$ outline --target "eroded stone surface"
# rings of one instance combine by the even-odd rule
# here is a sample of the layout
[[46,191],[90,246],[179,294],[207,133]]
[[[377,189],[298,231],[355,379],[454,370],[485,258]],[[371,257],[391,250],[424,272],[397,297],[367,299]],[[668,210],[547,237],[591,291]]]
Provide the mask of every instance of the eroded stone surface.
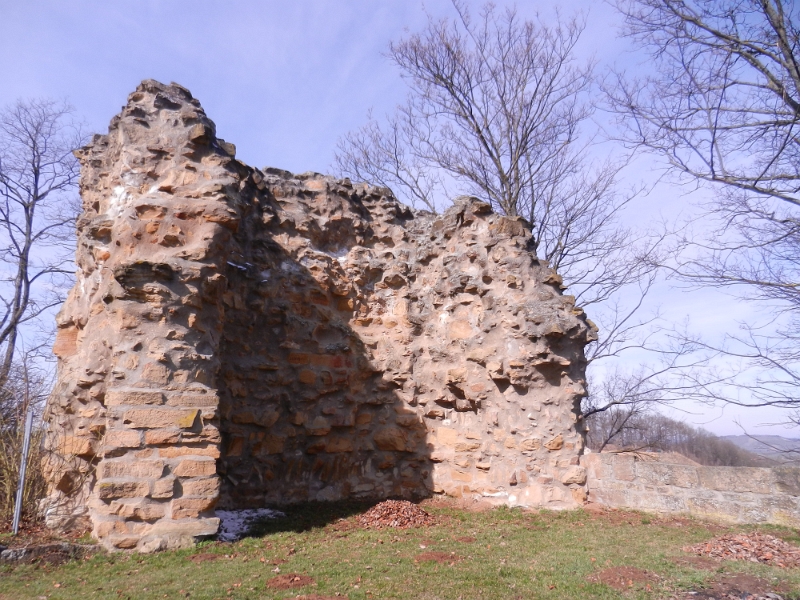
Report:
[[80,152],[84,213],[79,222],[78,280],[58,318],[59,378],[48,409],[51,493],[45,504],[51,526],[88,512],[96,535],[109,547],[151,550],[182,545],[216,531],[215,507],[238,508],[312,500],[427,496],[433,493],[483,496],[503,503],[567,507],[585,499],[585,472],[577,465],[583,442],[576,411],[584,391],[584,346],[595,333],[571,298],[560,293],[560,278],[531,252],[526,222],[494,214],[486,203],[462,197],[443,215],[411,212],[384,189],[319,175],[251,168],[234,159],[235,147],[217,138],[214,125],[185,88],[144,81],[109,129]]

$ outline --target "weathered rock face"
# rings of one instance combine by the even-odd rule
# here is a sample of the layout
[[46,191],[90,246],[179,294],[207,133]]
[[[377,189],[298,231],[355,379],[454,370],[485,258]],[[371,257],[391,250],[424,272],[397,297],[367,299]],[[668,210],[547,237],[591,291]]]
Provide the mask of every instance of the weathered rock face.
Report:
[[411,212],[383,189],[322,176],[248,167],[234,158],[235,147],[215,137],[215,127],[186,89],[143,81],[108,131],[80,152],[84,214],[79,221],[78,280],[58,318],[59,379],[48,409],[51,493],[44,506],[52,527],[88,513],[96,536],[109,547],[147,550],[184,545],[217,529],[214,509],[344,498],[420,497],[436,493],[483,496],[503,503],[567,507],[585,498],[585,475],[578,463],[583,444],[577,408],[584,391],[584,346],[595,333],[571,298],[560,294],[560,278],[532,254],[525,222],[500,216],[477,199],[461,198],[443,216]]

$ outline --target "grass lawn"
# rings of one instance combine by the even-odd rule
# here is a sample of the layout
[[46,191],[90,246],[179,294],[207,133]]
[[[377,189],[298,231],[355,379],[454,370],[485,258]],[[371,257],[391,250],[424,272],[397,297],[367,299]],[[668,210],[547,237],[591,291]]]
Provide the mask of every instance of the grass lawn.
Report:
[[[0,600],[51,599],[278,598],[337,596],[354,599],[488,599],[669,598],[736,573],[757,577],[788,598],[800,598],[800,569],[782,569],[754,563],[693,561],[680,548],[729,532],[752,531],[753,527],[729,527],[681,518],[658,518],[633,512],[580,510],[565,512],[531,511],[501,508],[475,512],[444,503],[429,503],[423,507],[437,517],[438,524],[427,528],[400,530],[365,530],[357,527],[353,516],[366,507],[350,504],[305,505],[288,510],[286,518],[262,524],[254,536],[232,544],[205,542],[192,549],[151,555],[101,553],[62,565],[0,565]],[[267,586],[270,579],[295,573],[314,580],[301,588],[275,589]],[[761,530],[800,546],[800,532],[763,526]],[[616,573],[623,589],[615,589],[603,581],[607,574]]]

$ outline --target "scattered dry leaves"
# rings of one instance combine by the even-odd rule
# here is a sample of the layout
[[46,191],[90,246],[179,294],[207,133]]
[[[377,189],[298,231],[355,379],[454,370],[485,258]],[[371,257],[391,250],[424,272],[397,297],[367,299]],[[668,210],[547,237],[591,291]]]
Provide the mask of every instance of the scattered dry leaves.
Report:
[[683,548],[684,551],[701,556],[707,556],[724,560],[737,560],[762,563],[783,568],[788,568],[800,566],[800,549],[776,537],[758,532],[746,534],[734,534],[724,535],[707,542]]

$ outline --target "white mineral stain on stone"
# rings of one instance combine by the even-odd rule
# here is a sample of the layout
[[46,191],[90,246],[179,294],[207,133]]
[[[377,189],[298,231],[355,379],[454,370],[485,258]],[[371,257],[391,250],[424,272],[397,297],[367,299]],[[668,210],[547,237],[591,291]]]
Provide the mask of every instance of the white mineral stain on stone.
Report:
[[109,198],[109,204],[106,213],[108,216],[113,218],[119,216],[124,209],[127,201],[131,197],[124,186],[115,186],[112,194]]

